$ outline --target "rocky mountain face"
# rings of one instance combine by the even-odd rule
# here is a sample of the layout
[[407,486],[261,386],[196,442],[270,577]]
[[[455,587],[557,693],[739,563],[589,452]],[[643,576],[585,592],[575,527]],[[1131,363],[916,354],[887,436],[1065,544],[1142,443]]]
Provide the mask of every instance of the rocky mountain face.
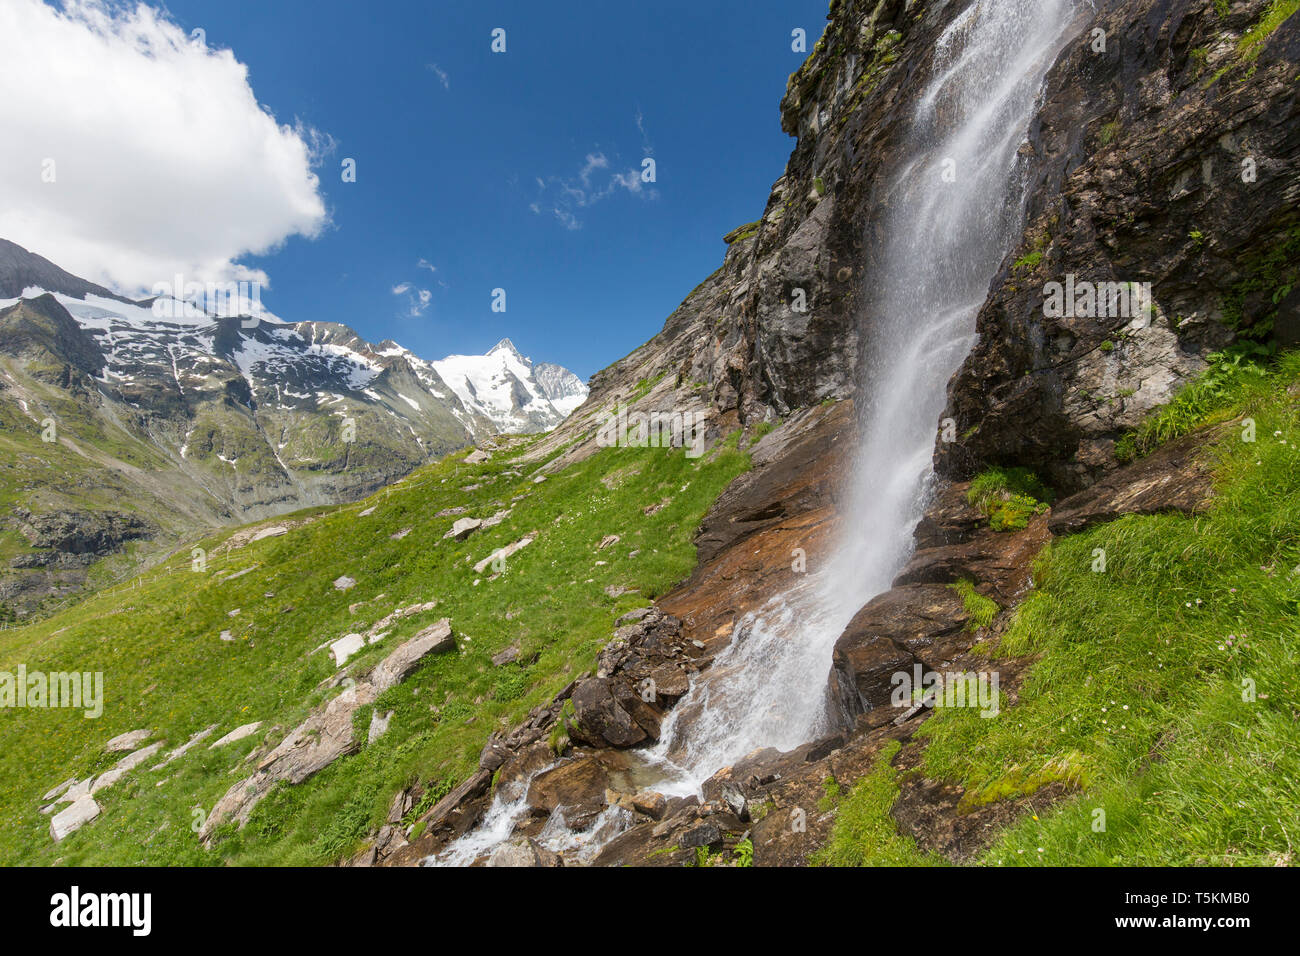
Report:
[[[1300,293],[1285,276],[1300,256],[1300,107],[1295,80],[1300,51],[1300,23],[1291,18],[1253,46],[1243,46],[1272,5],[1264,2],[1112,2],[1102,2],[1093,26],[1111,39],[1104,54],[1083,42],[1069,49],[1049,78],[1046,101],[1029,144],[1041,158],[1025,237],[997,277],[978,319],[979,342],[952,384],[948,406],[961,438],[938,448],[941,474],[965,479],[986,463],[1016,463],[1039,470],[1062,490],[1078,490],[1114,467],[1114,438],[1170,397],[1171,390],[1205,367],[1206,355],[1240,337],[1292,346],[1300,340]],[[1145,314],[1050,316],[1045,313],[1045,285],[1069,275],[1079,282],[1150,283],[1152,306]]]
[[[507,340],[485,355],[428,362],[389,340],[374,346],[342,324],[309,321],[291,323],[204,314],[175,302],[131,302],[66,272],[8,241],[0,246],[0,416],[13,451],[0,478],[16,501],[0,557],[8,567],[0,578],[0,600],[22,606],[80,583],[85,568],[137,538],[173,540],[184,531],[263,518],[312,505],[354,500],[457,448],[503,432],[531,432],[553,427],[586,395],[582,382],[560,366],[543,366],[541,378]],[[95,547],[60,547],[32,530],[42,523],[82,525]],[[73,453],[48,482],[36,473],[67,450]],[[117,537],[98,533],[100,527],[137,529]],[[84,569],[55,576],[53,569]]]
[[[842,705],[842,730],[791,752],[759,751],[709,780],[701,798],[665,800],[627,788],[626,749],[655,740],[677,692],[647,706],[636,691],[647,674],[704,669],[727,645],[741,616],[792,585],[791,548],[823,560],[845,515],[843,488],[857,431],[854,419],[872,412],[852,401],[863,378],[861,344],[872,336],[871,290],[884,170],[930,69],[936,36],[968,5],[964,0],[833,0],[825,35],[790,83],[782,105],[782,126],[799,140],[759,219],[728,234],[724,264],[689,295],[653,340],[593,378],[588,402],[539,446],[538,457],[565,448],[552,469],[594,451],[599,423],[618,408],[705,413],[713,438],[742,424],[781,423],[755,447],[755,468],[721,497],[701,528],[697,571],[641,621],[624,621],[599,665],[520,726],[494,737],[482,754],[481,771],[430,809],[415,844],[377,853],[379,862],[417,863],[472,827],[489,806],[493,773],[541,792],[559,787],[574,806],[626,808],[632,826],[602,849],[597,864],[681,865],[700,847],[716,850],[750,836],[755,864],[800,865],[828,838],[831,815],[807,813],[806,828],[793,825],[799,809],[817,806],[828,776],[843,784],[862,775],[887,743],[903,742],[897,768],[915,768],[923,745],[912,738],[929,711],[888,706],[891,673],[978,668],[970,611],[950,585],[964,581],[1002,610],[991,626],[996,634],[1031,585],[1031,562],[1049,540],[1129,513],[1198,512],[1211,492],[1202,438],[1177,443],[1131,465],[1116,458],[1115,441],[1227,349],[1296,344],[1300,243],[1300,19],[1268,0],[1098,0],[1082,12],[1081,31],[1048,72],[1042,106],[1021,149],[1032,177],[1023,237],[1006,256],[978,316],[978,342],[949,386],[946,422],[936,422],[937,487],[916,533],[916,553],[891,587],[862,608],[838,640],[825,691]],[[893,815],[903,832],[952,860],[967,859],[988,841],[991,827],[1062,796],[1060,786],[968,813],[959,788],[907,775]],[[968,479],[989,465],[1031,468],[1058,490],[1057,505],[1012,533],[993,531],[967,500]],[[1146,290],[1138,308],[1046,308],[1053,283]],[[527,827],[495,854],[501,864],[555,865]],[[564,761],[534,778],[547,734],[562,722],[576,742]],[[1014,705],[1028,660],[1006,663],[1003,690]]]

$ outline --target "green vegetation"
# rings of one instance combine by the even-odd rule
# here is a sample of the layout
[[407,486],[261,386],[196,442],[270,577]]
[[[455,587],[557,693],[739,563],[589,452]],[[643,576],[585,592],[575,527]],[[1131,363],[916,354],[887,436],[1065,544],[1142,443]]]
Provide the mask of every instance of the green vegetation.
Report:
[[1223,300],[1223,322],[1230,328],[1249,338],[1263,340],[1269,338],[1274,328],[1275,311],[1253,316],[1247,327],[1245,312],[1248,303],[1254,303],[1257,312],[1264,301],[1276,307],[1300,282],[1300,226],[1294,226],[1263,252],[1241,264],[1245,277],[1232,288]]
[[1265,363],[1271,355],[1271,349],[1257,343],[1246,341],[1209,356],[1210,366],[1201,376],[1181,388],[1170,403],[1158,409],[1138,427],[1120,438],[1115,447],[1116,458],[1123,463],[1147,455],[1165,443],[1185,436],[1198,428],[1233,417],[1237,409],[1250,407],[1255,402],[1268,400],[1276,385],[1266,369]]
[[983,512],[989,520],[991,528],[996,531],[1008,531],[1023,530],[1033,516],[1045,512],[1053,497],[1051,491],[1034,475],[1025,468],[1003,468],[994,466],[987,469],[973,480],[967,493],[968,502]]
[[643,377],[637,381],[628,400],[634,402],[645,396],[660,382],[667,376],[668,372],[665,371],[652,378]]
[[828,812],[837,806],[842,794],[840,786],[834,776],[827,776],[823,781],[824,795],[819,799],[818,808],[820,812],[824,813]]
[[1191,50],[1189,55],[1196,68],[1196,75],[1199,76],[1204,70],[1206,66],[1208,58],[1208,49],[1204,47],[1199,47]]
[[809,861],[812,865],[845,867],[941,865],[943,861],[937,854],[922,853],[911,838],[899,834],[890,812],[899,794],[897,772],[890,763],[901,748],[897,741],[890,741],[878,757],[871,771],[856,782],[846,798],[839,803],[830,839]]
[[1043,252],[1039,249],[1035,249],[1023,256],[1015,262],[1013,267],[1017,270],[1031,270],[1037,267],[1041,262],[1043,258]]
[[995,651],[998,657],[1036,656],[1016,703],[991,720],[963,707],[940,710],[917,733],[928,742],[921,769],[928,777],[962,784],[968,792],[963,809],[1034,792],[1049,783],[1074,792],[1038,815],[1025,812],[978,860],[988,864],[1111,865],[1270,865],[1290,863],[1300,823],[1300,730],[1295,711],[1300,672],[1294,628],[1300,608],[1300,412],[1292,391],[1300,381],[1300,354],[1288,353],[1268,373],[1222,406],[1223,416],[1248,415],[1257,421],[1258,439],[1250,443],[1234,428],[1221,433],[1213,450],[1217,495],[1204,516],[1130,516],[1054,542],[1035,563],[1035,586]]
[[848,119],[876,89],[888,69],[901,55],[902,34],[895,30],[890,30],[878,36],[871,48],[869,62],[856,82],[852,96],[841,110],[838,125],[842,126]]
[[[354,852],[367,832],[382,824],[395,793],[414,783],[424,784],[423,809],[471,773],[489,733],[513,725],[593,663],[617,616],[666,592],[695,566],[694,534],[704,510],[748,463],[735,432],[706,458],[688,459],[677,449],[609,448],[536,484],[535,465],[503,451],[484,464],[468,466],[458,454],[426,467],[362,503],[313,509],[267,523],[294,525],[288,534],[236,546],[227,532],[197,543],[209,553],[206,571],[192,571],[188,550],[142,580],[98,593],[43,622],[0,632],[0,670],[103,672],[106,709],[98,721],[68,709],[7,710],[0,762],[0,862],[29,864],[124,865],[323,864]],[[436,599],[438,607],[397,621],[387,636],[348,661],[348,671],[359,675],[403,641],[441,617],[450,617],[459,651],[430,658],[405,682],[382,695],[374,709],[394,712],[390,732],[298,786],[280,786],[260,804],[243,830],[224,825],[212,850],[204,850],[192,829],[196,810],[206,811],[253,766],[240,763],[261,744],[275,745],[332,691],[322,685],[337,672],[325,643],[368,628],[393,610]],[[58,844],[51,841],[40,795],[64,779],[103,772],[120,756],[102,753],[110,736],[147,727],[171,749],[212,723],[220,734],[253,720],[264,724],[251,738],[213,750],[201,744],[158,773],[143,765],[98,795],[101,817]],[[462,541],[442,537],[460,514],[438,514],[455,506],[474,518],[513,508],[505,520]],[[510,558],[503,574],[473,573],[472,564],[531,532],[537,539]],[[489,658],[517,642],[520,663],[494,668]],[[619,545],[597,553],[598,542],[611,532],[623,535]],[[343,574],[358,582],[344,593],[330,584]],[[642,507],[663,501],[664,508],[646,516]],[[616,586],[631,590],[614,599],[605,590]],[[371,711],[363,708],[356,721],[364,729]]]
[[571,699],[564,701],[559,717],[549,736],[548,743],[551,750],[557,757],[563,755],[570,745],[571,741],[569,720],[574,716],[574,709]]
[[756,444],[764,437],[776,429],[777,423],[765,421],[757,423],[749,433],[748,448]]
[[1273,0],[1258,23],[1239,40],[1237,50],[1243,60],[1248,62],[1257,58],[1264,42],[1280,25],[1300,8],[1300,0]]
[[750,238],[758,232],[762,224],[760,220],[736,228],[724,236],[724,242],[728,245]]
[[754,854],[754,847],[751,839],[745,838],[737,843],[735,850],[737,858],[736,866],[743,868],[750,868],[753,866]]
[[948,586],[962,598],[964,607],[970,618],[966,628],[973,631],[989,626],[996,617],[1000,610],[996,602],[978,592],[972,582],[968,580],[963,580]]
[[1116,119],[1107,123],[1102,126],[1099,135],[1099,141],[1101,146],[1106,146],[1116,139],[1116,138],[1122,130],[1122,123]]
[[[1208,87],[1230,72],[1241,67],[1249,67],[1238,77],[1238,82],[1245,82],[1253,76],[1257,68],[1256,61],[1266,41],[1278,27],[1300,8],[1300,0],[1272,0],[1257,23],[1238,39],[1235,57],[1217,71],[1204,85]],[[1215,7],[1220,16],[1227,16],[1229,11],[1229,0],[1215,0]],[[1199,74],[1204,64],[1204,57],[1197,58],[1198,49],[1191,52]]]

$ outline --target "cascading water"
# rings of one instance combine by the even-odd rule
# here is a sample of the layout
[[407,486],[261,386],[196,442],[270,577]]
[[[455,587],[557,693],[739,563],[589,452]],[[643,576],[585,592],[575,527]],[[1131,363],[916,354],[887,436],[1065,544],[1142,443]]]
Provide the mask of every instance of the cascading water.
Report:
[[836,718],[826,692],[833,645],[858,608],[888,587],[911,553],[914,530],[926,503],[937,424],[945,402],[946,386],[975,342],[975,318],[997,268],[1022,227],[1028,172],[1019,155],[1045,74],[1073,30],[1075,0],[974,0],[938,38],[930,83],[917,101],[912,127],[904,141],[901,164],[879,206],[883,212],[868,278],[865,377],[860,394],[862,430],[842,537],[828,567],[737,625],[734,641],[673,711],[651,759],[660,761],[671,779],[666,792],[693,792],[714,772],[759,747],[793,748],[831,730]]
[[[737,624],[733,641],[665,720],[659,744],[643,756],[664,778],[655,788],[667,794],[693,793],[715,772],[761,746],[787,750],[818,738],[833,727],[837,718],[827,693],[832,647],[857,609],[888,587],[912,551],[912,534],[926,503],[937,424],[945,402],[946,386],[975,342],[975,317],[997,269],[1022,227],[1029,171],[1020,154],[1046,72],[1074,30],[1077,0],[973,0],[938,38],[929,83],[917,100],[911,128],[902,141],[899,166],[879,204],[883,216],[874,235],[866,310],[864,383],[859,393],[861,432],[846,520],[835,554],[826,567]],[[470,835],[476,850],[485,846],[481,831]],[[506,829],[500,813],[491,820],[495,829]],[[451,848],[442,858],[466,856]]]

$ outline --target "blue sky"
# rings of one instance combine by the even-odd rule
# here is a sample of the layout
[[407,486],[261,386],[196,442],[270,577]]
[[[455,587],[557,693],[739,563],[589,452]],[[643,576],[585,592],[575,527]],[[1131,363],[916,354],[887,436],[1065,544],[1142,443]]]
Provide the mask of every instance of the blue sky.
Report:
[[[794,141],[780,130],[778,105],[788,76],[805,58],[791,49],[791,30],[804,28],[809,50],[824,28],[827,0],[657,0],[643,5],[588,1],[434,3],[405,0],[369,4],[311,0],[169,0],[166,10],[188,32],[201,27],[209,47],[228,47],[247,68],[253,93],[283,123],[299,120],[333,139],[334,149],[317,171],[333,223],[318,239],[290,238],[276,254],[241,259],[271,276],[264,304],[284,319],[341,320],[375,342],[390,337],[426,357],[481,352],[506,335],[535,360],[559,361],[586,377],[650,339],[688,292],[722,262],[724,233],[761,215],[770,186],[781,173]],[[635,194],[612,179],[636,169],[647,154],[656,159],[656,181]],[[506,53],[491,53],[491,30],[506,29]],[[341,182],[340,162],[356,159],[357,182]],[[491,311],[492,289],[505,288],[507,312]],[[410,315],[421,288],[431,293],[421,315]],[[571,190],[606,196],[580,203]]]

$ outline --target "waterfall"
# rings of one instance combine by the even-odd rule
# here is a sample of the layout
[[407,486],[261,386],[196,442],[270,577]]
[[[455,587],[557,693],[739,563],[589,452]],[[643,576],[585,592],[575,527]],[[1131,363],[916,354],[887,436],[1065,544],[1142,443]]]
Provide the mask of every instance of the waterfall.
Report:
[[[865,372],[858,399],[861,428],[842,533],[826,565],[737,624],[731,644],[695,682],[662,725],[660,743],[641,755],[663,778],[654,788],[668,795],[694,793],[715,772],[760,747],[791,749],[832,731],[838,720],[827,692],[833,646],[857,609],[887,589],[912,552],[914,528],[923,514],[932,477],[932,456],[948,384],[975,342],[975,319],[996,271],[1022,230],[1030,170],[1021,153],[1046,73],[1075,29],[1076,0],[972,0],[938,38],[928,84],[920,94],[879,202],[864,299]],[[460,862],[491,842],[478,834],[460,840],[442,857]],[[510,807],[494,804],[489,828],[508,832]]]
[[946,29],[937,42],[929,83],[919,97],[893,173],[881,199],[864,299],[865,376],[859,393],[861,430],[842,534],[828,565],[738,624],[733,641],[673,711],[651,756],[669,776],[664,792],[692,793],[713,773],[759,747],[789,749],[831,732],[837,720],[826,691],[834,643],[858,608],[887,589],[911,553],[915,526],[923,514],[932,473],[932,456],[948,383],[975,342],[975,319],[998,267],[1022,230],[1029,171],[1020,154],[1047,70],[1073,32],[1074,0],[974,0]]

